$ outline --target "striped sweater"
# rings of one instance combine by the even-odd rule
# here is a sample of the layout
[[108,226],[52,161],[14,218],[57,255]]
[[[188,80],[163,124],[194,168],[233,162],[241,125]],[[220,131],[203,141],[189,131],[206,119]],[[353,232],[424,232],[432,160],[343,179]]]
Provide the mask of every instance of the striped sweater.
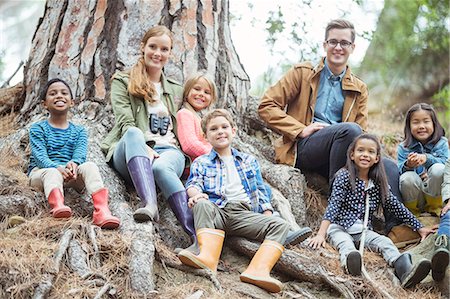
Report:
[[43,168],[56,168],[61,165],[65,166],[70,161],[72,161],[79,165],[86,161],[88,137],[86,129],[82,126],[69,122],[69,127],[66,129],[55,128],[50,125],[47,120],[44,120],[33,124],[30,129],[29,136],[31,148],[30,164],[28,170],[29,174],[34,167]]

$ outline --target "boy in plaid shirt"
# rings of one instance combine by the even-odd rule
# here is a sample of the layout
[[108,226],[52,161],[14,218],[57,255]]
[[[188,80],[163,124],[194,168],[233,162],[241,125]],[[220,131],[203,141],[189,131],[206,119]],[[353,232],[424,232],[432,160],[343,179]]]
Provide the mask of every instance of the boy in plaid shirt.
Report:
[[[216,109],[205,115],[202,121],[202,127],[208,141],[213,147],[210,153],[199,157],[193,162],[186,189],[189,197],[188,206],[193,209],[195,226],[199,245],[198,255],[189,250],[183,250],[177,255],[184,264],[197,268],[202,268],[216,271],[223,244],[225,233],[263,241],[246,271],[241,274],[240,279],[245,282],[254,284],[271,292],[280,292],[283,284],[269,275],[271,270],[280,257],[284,249],[283,245],[290,227],[286,221],[278,217],[267,217],[274,212],[270,202],[269,190],[264,185],[261,174],[259,164],[253,156],[240,152],[230,146],[236,133],[235,125],[229,112],[223,109]],[[305,238],[310,234],[305,234]]]

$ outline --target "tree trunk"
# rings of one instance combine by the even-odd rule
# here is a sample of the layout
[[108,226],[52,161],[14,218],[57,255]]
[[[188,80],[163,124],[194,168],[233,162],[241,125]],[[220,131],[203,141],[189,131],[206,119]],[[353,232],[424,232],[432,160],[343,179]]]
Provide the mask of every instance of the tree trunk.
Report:
[[32,41],[31,53],[24,71],[24,83],[26,90],[21,108],[22,122],[27,123],[32,115],[40,112],[38,97],[48,79],[56,77],[64,78],[71,86],[78,101],[89,100],[105,104],[109,101],[110,79],[116,70],[131,67],[139,57],[139,47],[142,36],[151,27],[158,24],[166,25],[174,34],[173,59],[165,68],[165,73],[183,82],[188,76],[201,69],[207,70],[213,77],[218,86],[219,107],[227,107],[238,115],[246,108],[249,86],[249,79],[242,66],[233,46],[230,34],[228,0],[204,1],[151,1],[113,0],[63,1],[49,0]]

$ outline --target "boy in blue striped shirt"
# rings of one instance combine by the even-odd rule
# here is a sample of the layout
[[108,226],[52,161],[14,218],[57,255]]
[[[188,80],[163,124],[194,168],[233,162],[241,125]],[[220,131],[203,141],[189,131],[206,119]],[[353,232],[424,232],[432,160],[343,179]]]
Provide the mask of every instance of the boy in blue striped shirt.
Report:
[[70,207],[64,205],[63,186],[73,187],[80,192],[85,188],[92,197],[94,206],[93,223],[103,228],[113,229],[119,227],[120,221],[117,217],[112,216],[108,206],[108,191],[104,186],[98,167],[92,162],[86,162],[88,137],[85,128],[68,121],[68,111],[74,104],[72,92],[69,86],[64,80],[56,78],[49,81],[46,85],[41,95],[42,104],[49,111],[49,119],[32,124],[29,134],[31,149],[30,165],[28,171],[31,186],[37,187],[43,190],[51,208],[51,214],[56,218],[69,218],[72,214]]
[[[246,271],[241,274],[240,279],[245,282],[254,284],[271,292],[280,292],[283,284],[270,276],[270,272],[284,250],[283,244],[291,226],[280,217],[268,217],[273,211],[270,201],[269,191],[263,183],[259,164],[253,155],[242,153],[230,146],[237,130],[229,112],[223,109],[216,109],[205,115],[202,121],[202,127],[208,141],[213,147],[210,153],[200,156],[192,163],[190,176],[186,186],[189,199],[188,206],[193,209],[195,228],[197,233],[199,253],[186,249],[177,254],[179,258],[184,264],[197,268],[202,268],[216,271],[223,244],[225,233],[264,241],[256,253]],[[307,233],[303,235],[304,239],[310,235],[309,227]]]

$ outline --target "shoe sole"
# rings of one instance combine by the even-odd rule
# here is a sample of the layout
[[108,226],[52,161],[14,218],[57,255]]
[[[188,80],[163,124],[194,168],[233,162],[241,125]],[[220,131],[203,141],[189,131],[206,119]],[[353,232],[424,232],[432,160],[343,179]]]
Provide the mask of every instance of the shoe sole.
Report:
[[152,217],[151,212],[147,210],[144,209],[146,208],[139,208],[141,209],[137,209],[133,214],[133,217],[135,221],[140,223],[143,222],[153,221],[158,222],[159,220],[159,215],[157,215],[154,217]]
[[357,251],[353,251],[349,253],[346,259],[347,269],[348,273],[354,276],[360,276],[361,274],[362,261],[360,253]]
[[207,266],[193,254],[185,249],[178,254],[178,257],[182,263],[188,266],[199,269],[207,269],[212,271],[215,272],[215,271],[211,269]]
[[249,283],[255,285],[268,291],[273,293],[277,293],[281,291],[283,288],[283,284],[277,280],[274,279],[269,277],[268,278],[264,277],[259,277],[243,273],[243,274],[240,275],[240,280],[243,282]]
[[120,223],[119,221],[109,220],[107,220],[99,224],[95,224],[98,226],[103,229],[115,229],[119,227]]
[[449,263],[449,253],[447,250],[441,249],[436,251],[436,252],[433,256],[431,262],[431,267],[433,280],[438,281],[444,280],[446,269]]
[[285,245],[289,245],[294,246],[302,242],[312,235],[312,230],[310,229],[304,228],[301,233],[294,238],[290,241],[285,240]]
[[429,260],[423,259],[417,263],[417,267],[411,271],[410,275],[407,275],[410,277],[406,277],[404,284],[403,283],[404,288],[411,288],[418,284],[419,283],[427,276],[430,271],[431,267],[431,263]]
[[52,216],[55,218],[70,218],[72,214],[72,212],[70,208],[64,209],[66,208],[64,208],[52,213]]

